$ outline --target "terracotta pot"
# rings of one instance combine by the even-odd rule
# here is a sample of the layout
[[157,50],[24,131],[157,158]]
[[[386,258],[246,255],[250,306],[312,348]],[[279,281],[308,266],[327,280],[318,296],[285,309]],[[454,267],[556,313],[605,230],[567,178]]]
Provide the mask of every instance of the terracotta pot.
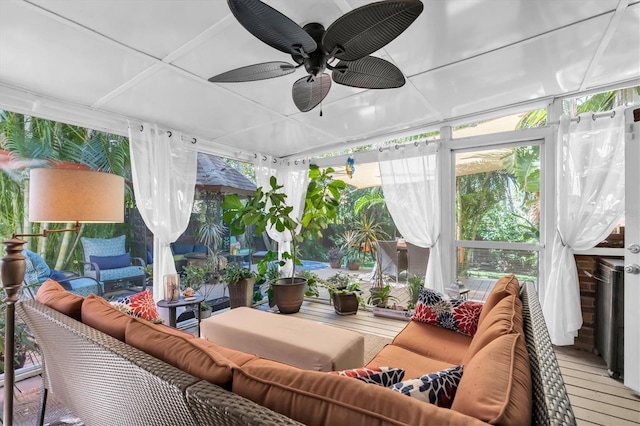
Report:
[[356,314],[359,306],[357,296],[353,293],[333,293],[332,300],[334,307],[335,312],[340,315],[349,315]]
[[277,305],[280,313],[285,314],[297,313],[302,305],[304,297],[304,293],[307,282],[308,281],[304,278],[297,277],[292,280],[291,278],[283,278],[271,283],[274,293],[275,305]]
[[229,301],[231,309],[243,306],[251,307],[253,303],[253,294],[254,288],[255,278],[248,279],[242,279],[237,282],[233,283],[229,283],[228,287],[230,300]]
[[347,266],[349,270],[359,270],[360,266],[360,262],[359,260],[357,261],[348,262]]
[[336,269],[340,269],[341,265],[341,259],[330,259],[330,264],[331,268]]

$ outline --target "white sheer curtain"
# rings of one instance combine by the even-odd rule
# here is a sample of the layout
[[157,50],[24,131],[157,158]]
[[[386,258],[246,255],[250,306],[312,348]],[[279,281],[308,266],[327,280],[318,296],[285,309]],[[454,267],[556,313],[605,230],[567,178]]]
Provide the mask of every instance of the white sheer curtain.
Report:
[[430,248],[430,252],[425,281],[425,286],[444,294],[446,285],[443,280],[443,270],[441,250],[439,240],[441,229],[441,217],[440,212],[441,200],[439,176],[438,143],[430,143],[426,145],[421,144],[415,148],[410,146],[393,149],[383,150],[378,154],[383,192],[387,207],[397,228],[406,241],[421,247]]
[[[293,162],[275,159],[270,156],[258,154],[254,163],[257,186],[262,187],[267,191],[270,187],[270,180],[271,176],[275,176],[279,185],[283,185],[283,193],[287,194],[286,203],[293,208],[291,216],[293,218],[301,219],[304,209],[304,202],[309,179],[308,176],[308,162],[300,160]],[[292,237],[289,231],[279,232],[273,228],[268,227],[267,232],[270,237],[278,243],[278,254],[280,259],[284,252],[290,252],[291,248],[291,241]],[[290,260],[280,270],[281,277],[290,277],[293,272],[293,266]]]
[[164,298],[163,278],[164,274],[175,274],[176,270],[170,246],[185,230],[188,225],[193,203],[197,164],[197,152],[182,148],[181,133],[159,131],[156,125],[143,123],[142,127],[130,124],[129,131],[132,174],[136,204],[146,225],[154,234],[154,282],[153,294],[156,301]]
[[624,143],[624,108],[614,110],[614,117],[594,120],[592,113],[581,114],[578,122],[572,122],[567,115],[561,117],[557,140],[557,169],[556,173],[557,203],[557,232],[552,249],[553,264],[547,282],[547,287],[543,292],[543,311],[549,330],[552,343],[556,345],[572,345],[582,324],[579,282],[573,251],[590,249],[608,236],[624,214]]

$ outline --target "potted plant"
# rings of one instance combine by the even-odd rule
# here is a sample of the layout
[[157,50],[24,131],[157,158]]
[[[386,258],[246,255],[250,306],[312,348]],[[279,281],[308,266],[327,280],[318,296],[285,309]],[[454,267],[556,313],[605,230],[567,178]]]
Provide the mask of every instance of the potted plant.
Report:
[[193,292],[197,292],[205,298],[200,304],[200,312],[201,318],[206,318],[210,316],[212,312],[212,308],[208,302],[213,286],[208,283],[209,271],[207,267],[195,265],[188,265],[183,268],[183,277],[181,281],[181,285],[183,292],[190,288]]
[[408,284],[406,288],[409,298],[408,307],[410,310],[415,308],[419,297],[420,292],[424,286],[425,282],[425,278],[419,275],[410,274],[408,280]]
[[361,252],[358,248],[354,247],[348,247],[344,251],[344,256],[348,269],[354,271],[359,270],[361,263]]
[[356,314],[359,306],[365,307],[364,299],[362,298],[360,285],[354,281],[347,275],[339,272],[325,281],[324,285],[329,292],[330,300],[334,307],[335,312],[340,315],[347,315]]
[[256,274],[247,268],[239,266],[233,262],[227,265],[224,276],[224,280],[229,291],[230,303],[230,308],[234,308],[242,306],[251,307],[253,303],[253,286],[256,278]]
[[331,175],[334,171],[331,167],[321,171],[316,165],[310,165],[309,180],[305,197],[304,211],[301,220],[291,217],[292,207],[286,204],[287,195],[282,192],[283,186],[278,184],[277,179],[271,176],[269,188],[257,188],[256,195],[243,204],[236,194],[227,195],[223,202],[223,219],[230,227],[232,234],[237,235],[243,234],[247,226],[255,225],[255,234],[260,235],[270,226],[281,232],[288,231],[291,236],[291,251],[282,253],[280,259],[276,252],[269,250],[258,264],[258,273],[266,274],[269,262],[276,261],[281,268],[288,260],[293,263],[292,274],[288,277],[281,277],[276,281],[268,283],[273,290],[274,299],[280,313],[293,313],[298,312],[303,301],[306,284],[305,278],[296,277],[295,266],[301,264],[297,257],[297,245],[303,238],[313,235],[321,235],[321,230],[326,228],[336,216],[339,204],[340,192],[345,186],[343,181],[332,179]]
[[370,290],[370,295],[367,301],[367,303],[379,308],[389,308],[389,301],[399,302],[398,298],[391,294],[392,287],[387,283],[384,287],[378,288],[372,287]]
[[327,255],[329,262],[331,267],[335,269],[340,269],[342,261],[342,255],[343,255],[342,251],[339,247],[335,246],[333,246],[328,250]]

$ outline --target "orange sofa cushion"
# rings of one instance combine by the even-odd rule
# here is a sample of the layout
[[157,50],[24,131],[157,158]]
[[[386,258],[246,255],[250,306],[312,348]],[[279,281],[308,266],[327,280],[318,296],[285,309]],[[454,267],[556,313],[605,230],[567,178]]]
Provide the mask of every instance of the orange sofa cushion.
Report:
[[125,330],[132,317],[124,313],[117,309],[103,298],[90,293],[85,299],[82,305],[82,310],[81,314],[82,322],[87,325],[113,337],[121,341],[125,342]]
[[392,344],[403,348],[421,355],[450,364],[448,366],[460,364],[463,357],[471,342],[472,338],[463,334],[434,325],[424,323],[417,321],[410,321],[407,325],[394,339]]
[[500,300],[509,295],[519,295],[520,288],[519,283],[515,275],[511,274],[503,277],[497,281],[484,303],[483,307],[478,320],[478,328],[490,311]]
[[36,295],[36,301],[45,305],[53,309],[78,321],[81,321],[81,309],[84,299],[84,297],[68,292],[57,282],[51,279],[47,279],[39,288]]
[[128,323],[125,333],[125,342],[198,378],[229,389],[231,384],[232,374],[232,369],[255,358],[256,356],[221,347],[215,344],[164,325],[160,325],[134,319]]
[[369,426],[388,425],[458,424],[463,425],[483,424],[476,419],[414,399],[382,387],[369,384],[347,377],[300,369],[273,361],[259,358],[234,371],[232,391],[257,403],[307,425],[365,425]]
[[527,425],[531,423],[532,403],[532,386],[529,359],[524,338],[520,333],[514,333],[501,336],[488,344],[472,357],[468,364],[464,366],[463,375],[457,390],[451,409],[484,421],[493,424]]
[[466,365],[473,356],[490,342],[502,335],[509,334],[513,332],[523,334],[522,303],[516,295],[509,295],[497,303],[484,319],[465,354],[461,362]]
[[398,346],[392,345],[387,345],[367,364],[367,368],[388,366],[401,368],[405,370],[404,380],[417,378],[425,374],[439,371],[453,366],[453,364],[429,358]]

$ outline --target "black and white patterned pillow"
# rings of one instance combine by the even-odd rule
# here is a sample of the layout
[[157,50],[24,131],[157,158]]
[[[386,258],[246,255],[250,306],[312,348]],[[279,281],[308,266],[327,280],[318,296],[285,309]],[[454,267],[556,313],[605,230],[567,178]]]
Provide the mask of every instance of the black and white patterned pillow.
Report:
[[462,376],[463,365],[459,365],[444,370],[424,375],[418,378],[406,380],[391,386],[392,390],[435,405],[446,408],[450,408],[452,404],[457,388]]

